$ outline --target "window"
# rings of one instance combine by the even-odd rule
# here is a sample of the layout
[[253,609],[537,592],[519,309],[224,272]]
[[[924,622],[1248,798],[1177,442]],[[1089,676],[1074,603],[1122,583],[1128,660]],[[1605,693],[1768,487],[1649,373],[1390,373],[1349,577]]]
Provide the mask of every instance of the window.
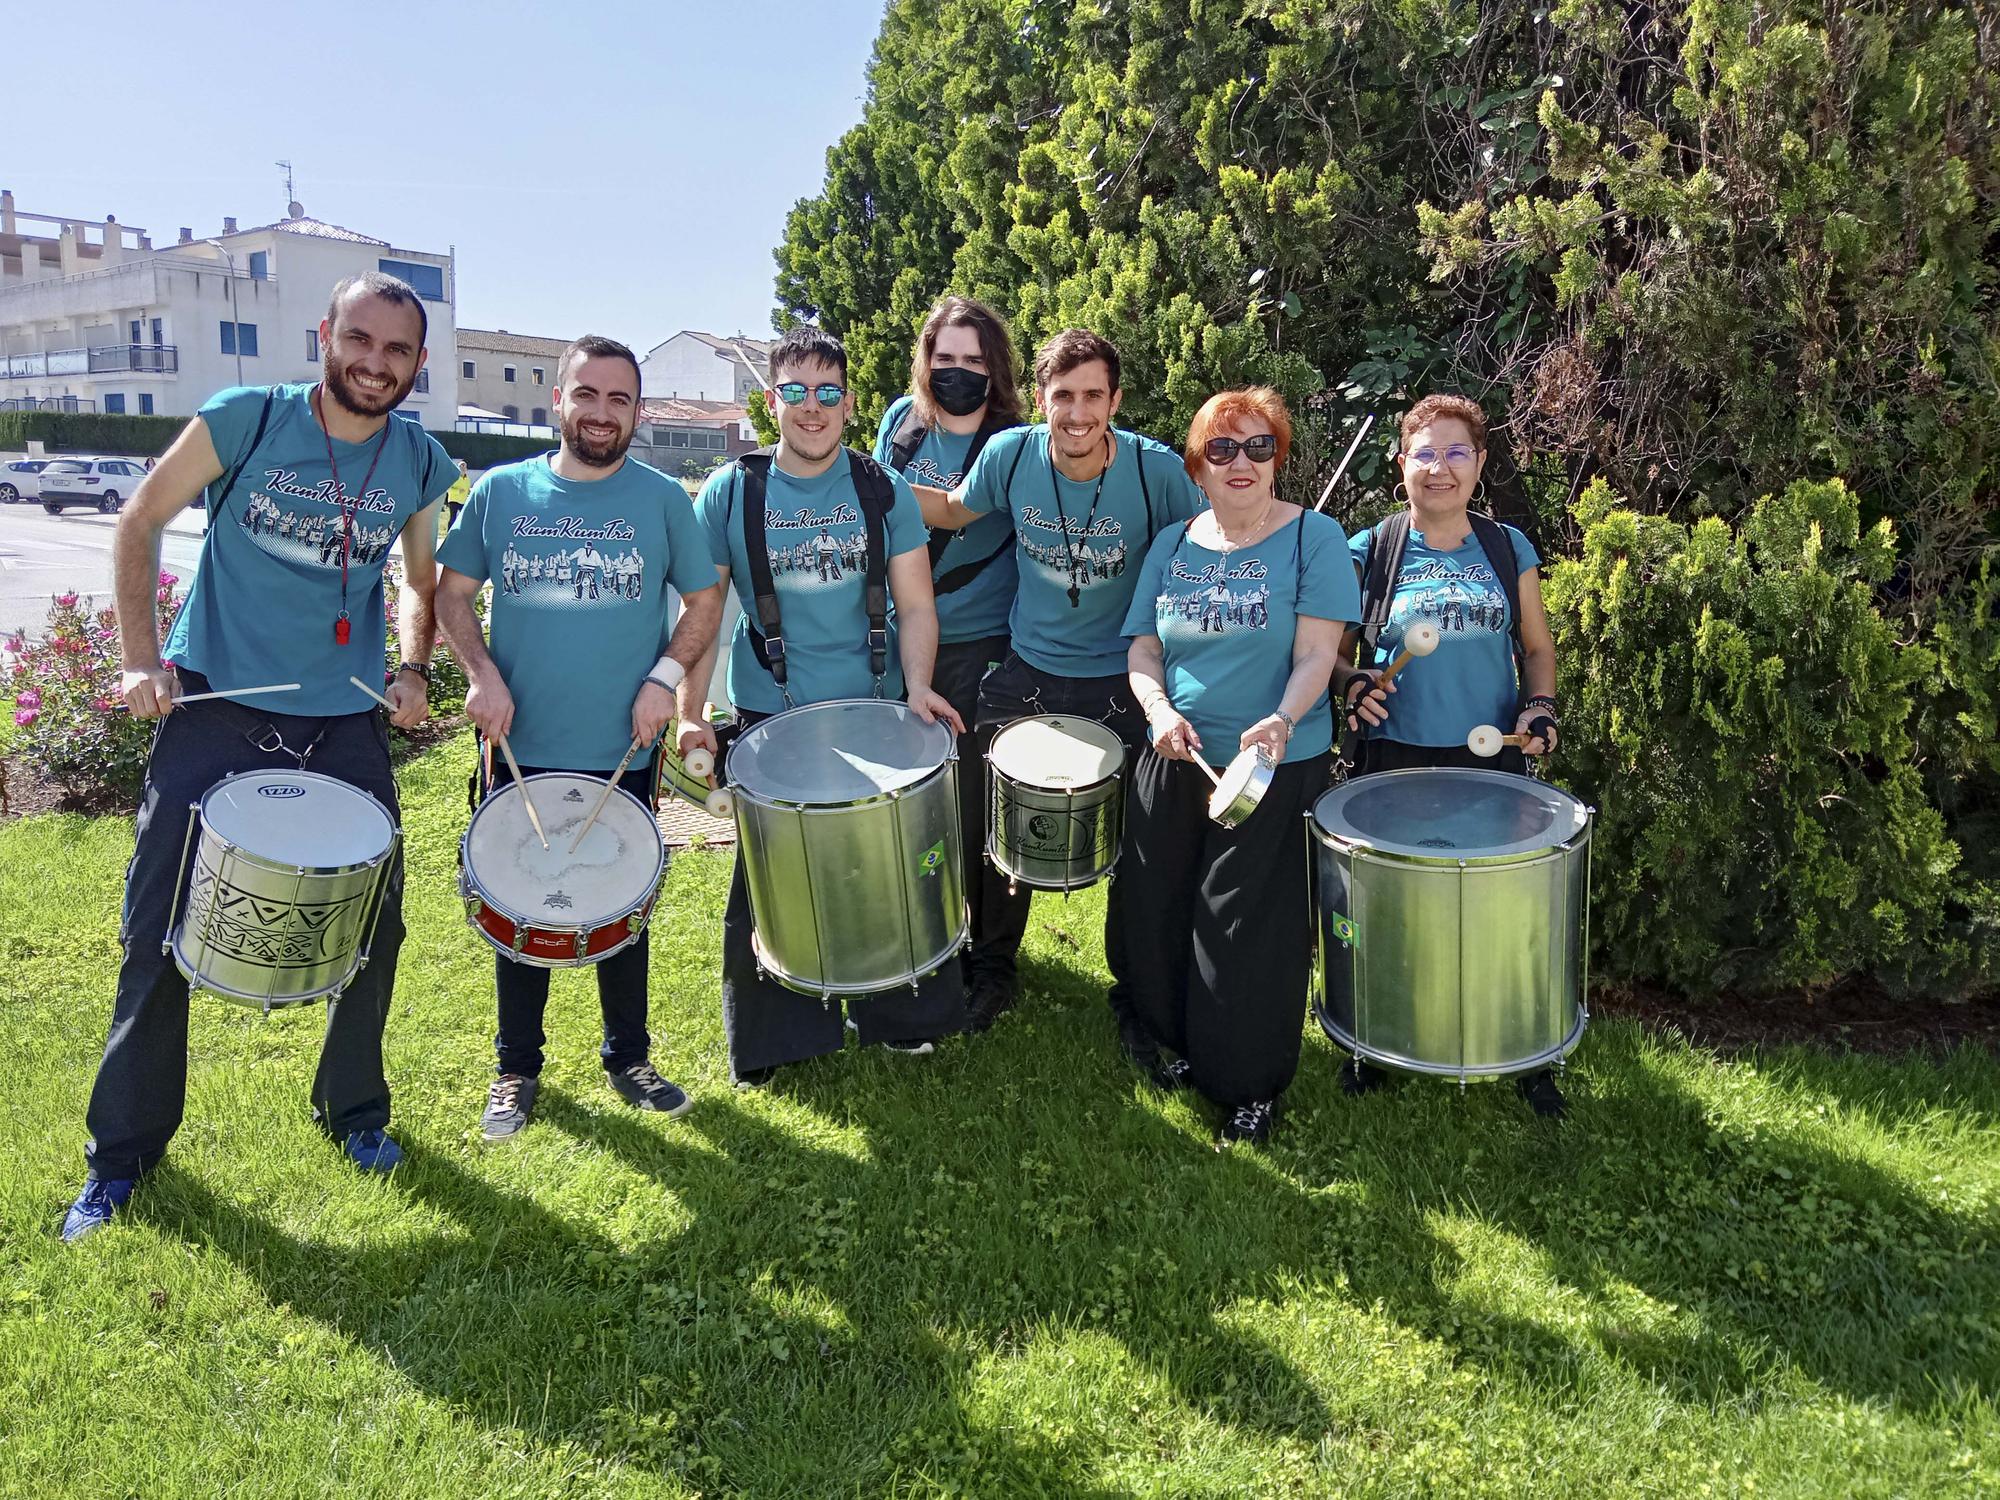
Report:
[[538,407],[532,410],[531,421],[537,425],[547,425],[547,414],[546,409]]
[[545,368],[541,367],[533,367],[532,374],[533,383],[538,386],[542,386],[546,384],[546,375]]
[[519,417],[519,408],[513,405],[507,405],[502,408],[502,417],[509,422],[517,421]]
[[126,397],[121,393],[108,393],[103,398],[103,411],[108,414],[124,414],[126,410]]
[[247,323],[235,323],[224,321],[221,325],[221,352],[226,355],[240,354],[245,357],[258,357],[257,325]]
[[405,281],[422,299],[434,301],[445,301],[443,270],[441,266],[382,259],[377,262],[379,271]]
[[502,375],[503,381],[507,383],[515,383],[517,378],[517,368],[512,365],[504,365]]
[[154,415],[154,396],[150,393],[141,393],[139,397],[140,409],[140,415]]
[[157,347],[163,343],[163,320],[159,318],[153,318],[150,323],[152,343]]
[[684,431],[670,429],[668,435],[668,446],[676,448],[684,448],[688,446],[688,434]]
[[263,280],[269,278],[269,256],[267,251],[259,251],[248,254],[249,275],[252,279]]
[[425,368],[418,371],[415,377],[413,385],[413,392],[426,395],[430,389],[429,369]]
[[141,343],[141,320],[132,320],[129,325],[129,335],[128,342],[134,345]]
[[306,353],[305,358],[308,363],[318,363],[320,359],[319,342],[319,337],[316,329],[309,329],[306,334]]
[[475,362],[471,360],[463,360],[461,364],[461,378],[469,381],[476,378]]

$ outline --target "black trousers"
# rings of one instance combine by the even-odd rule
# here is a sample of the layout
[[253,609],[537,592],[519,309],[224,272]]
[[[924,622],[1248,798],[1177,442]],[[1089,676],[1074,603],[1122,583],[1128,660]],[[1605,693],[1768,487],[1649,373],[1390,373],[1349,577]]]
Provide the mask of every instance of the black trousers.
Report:
[[1385,739],[1370,738],[1362,741],[1353,774],[1357,776],[1381,771],[1438,767],[1497,770],[1522,775],[1529,774],[1525,755],[1518,747],[1504,746],[1494,758],[1480,757],[1463,744],[1452,746],[1425,746]]
[[[113,1179],[137,1177],[159,1162],[184,1116],[190,986],[164,948],[170,913],[185,900],[187,884],[182,866],[190,806],[221,778],[240,772],[298,767],[297,757],[271,743],[270,730],[293,752],[308,752],[305,769],[340,779],[373,795],[400,822],[385,718],[377,711],[332,717],[308,717],[253,711],[224,699],[177,709],[161,722],[151,749],[137,822],[135,851],[127,873],[121,929],[123,949],[110,1032],[88,1106],[86,1161],[94,1176]],[[332,1007],[310,1096],[315,1119],[334,1138],[387,1125],[391,1099],[383,1068],[382,1039],[402,940],[403,863],[399,851],[388,873],[369,961]],[[210,685],[198,673],[180,672],[183,694],[205,692]]]
[[1133,1009],[1154,1043],[1187,1059],[1196,1089],[1224,1108],[1279,1098],[1290,1084],[1299,1064],[1310,971],[1307,811],[1329,784],[1331,753],[1279,766],[1261,806],[1236,829],[1224,829],[1206,816],[1212,783],[1189,762],[1166,759],[1148,747],[1130,780],[1125,843],[1117,881],[1133,911],[1144,911],[1149,930],[1128,952]]
[[[1016,719],[1029,715],[1062,714],[1094,719],[1115,732],[1127,748],[1128,766],[1148,745],[1145,718],[1124,675],[1070,679],[1042,672],[1011,651],[980,685],[977,719],[982,757],[996,732]],[[972,974],[993,973],[1011,982],[1028,922],[1033,892],[1025,885],[1010,893],[1006,876],[982,864],[980,897],[975,908],[970,965]],[[1113,978],[1108,998],[1115,1017],[1123,1024],[1131,1013],[1126,952],[1127,901],[1122,880],[1113,878],[1108,894],[1105,939],[1107,963]],[[1131,840],[1128,787],[1127,827],[1123,850],[1129,853]],[[984,812],[980,822],[983,844]]]
[[[935,974],[919,981],[914,993],[906,987],[845,999],[845,1015],[840,1002],[800,994],[759,973],[753,943],[753,920],[741,855],[734,867],[723,920],[722,1011],[733,1079],[754,1071],[838,1052],[844,1043],[845,1021],[851,1017],[860,1043],[931,1041],[964,1029],[966,1018],[964,981],[958,965],[947,961]],[[747,729],[772,715],[738,709],[738,729]]]
[[[958,740],[958,777],[964,880],[974,939],[984,928],[983,903],[988,887],[983,877],[987,869],[984,853],[988,819],[986,747],[990,744],[991,732],[982,735],[977,726],[980,687],[988,673],[1006,658],[1011,646],[1005,635],[966,642],[939,645],[931,686],[955,708],[969,729]],[[974,971],[970,952],[962,962],[968,984]]]
[[[649,1058],[648,1014],[649,924],[633,943],[594,965],[603,1022],[602,1060],[607,1071],[618,1071]],[[539,1077],[544,1061],[544,1021],[552,971],[495,954],[498,1019],[495,1040],[498,1073]],[[642,768],[627,771],[618,784],[647,807],[651,805],[653,772],[650,757]],[[512,781],[512,772],[502,758],[492,769],[494,791]],[[524,777],[568,768],[522,766]],[[604,777],[602,769],[571,773]]]

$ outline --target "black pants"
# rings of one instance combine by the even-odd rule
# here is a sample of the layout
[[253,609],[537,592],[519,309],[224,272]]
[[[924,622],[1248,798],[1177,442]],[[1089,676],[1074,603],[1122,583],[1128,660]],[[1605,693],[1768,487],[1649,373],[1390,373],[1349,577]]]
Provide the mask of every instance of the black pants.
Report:
[[1478,756],[1464,744],[1449,746],[1425,746],[1385,739],[1370,738],[1361,742],[1354,775],[1395,770],[1438,767],[1495,770],[1522,775],[1529,774],[1525,756],[1519,748],[1506,745],[1492,758]]
[[1198,1091],[1224,1108],[1277,1099],[1291,1083],[1299,1061],[1310,968],[1306,811],[1329,783],[1330,753],[1279,766],[1261,806],[1236,829],[1224,829],[1206,816],[1212,783],[1189,762],[1166,759],[1148,747],[1129,782],[1125,844],[1117,880],[1133,910],[1146,912],[1152,930],[1128,952],[1133,1011],[1153,1042],[1187,1059]]
[[[1063,714],[1094,719],[1112,730],[1128,748],[1128,766],[1148,745],[1145,720],[1125,675],[1069,679],[1039,670],[1011,652],[980,686],[977,720],[982,754],[997,731],[1021,716]],[[980,871],[981,889],[972,930],[971,972],[996,974],[1011,982],[1028,922],[1033,891],[1025,885],[1010,893],[1007,878],[986,864]],[[1128,968],[1126,960],[1126,901],[1121,880],[1113,879],[1108,895],[1104,948],[1113,983],[1108,996],[1114,1015],[1123,1023],[1130,1015]],[[1129,811],[1124,849],[1130,850]]]
[[[1004,635],[967,642],[939,645],[931,686],[955,708],[969,729],[958,740],[958,778],[964,877],[972,931],[976,939],[985,924],[981,907],[988,888],[983,877],[987,868],[984,856],[988,814],[985,751],[991,740],[991,731],[982,735],[976,726],[981,685],[988,672],[1008,656],[1010,640]],[[968,984],[974,971],[969,952],[963,964]]]
[[[845,999],[845,1017],[840,1003],[801,994],[759,974],[753,943],[753,922],[744,868],[739,854],[733,873],[723,919],[722,1012],[733,1077],[839,1051],[844,1042],[845,1018],[852,1018],[860,1043],[932,1041],[963,1029],[966,1019],[964,982],[958,965],[947,961],[935,974],[919,981],[915,993],[905,987]],[[738,729],[747,729],[772,715],[738,709]]]
[[[269,744],[271,730],[294,752],[312,747],[304,769],[340,779],[370,793],[400,821],[385,719],[376,711],[333,717],[308,717],[252,711],[226,699],[177,709],[160,724],[150,754],[136,828],[136,847],[127,873],[121,931],[123,948],[109,1037],[88,1105],[86,1163],[98,1178],[133,1178],[157,1164],[182,1120],[186,1093],[189,984],[164,949],[170,912],[185,901],[187,885],[182,868],[190,806],[224,776],[247,771],[295,768],[299,760],[281,748],[260,749],[253,739]],[[310,1099],[316,1121],[334,1138],[387,1125],[391,1100],[383,1069],[382,1040],[402,940],[403,867],[400,850],[389,869],[368,963],[330,1010]],[[185,695],[208,690],[199,674],[180,672]]]
[[[649,924],[633,943],[594,965],[603,1024],[602,1060],[607,1071],[618,1071],[649,1058],[648,1010]],[[498,1025],[495,1041],[498,1073],[538,1077],[543,1066],[544,1018],[550,988],[551,970],[495,954]],[[649,807],[652,794],[652,763],[649,759],[643,767],[626,771],[618,785]],[[514,778],[504,759],[493,765],[493,790],[506,785]],[[523,777],[566,768],[522,766]],[[603,778],[604,770],[573,772]]]

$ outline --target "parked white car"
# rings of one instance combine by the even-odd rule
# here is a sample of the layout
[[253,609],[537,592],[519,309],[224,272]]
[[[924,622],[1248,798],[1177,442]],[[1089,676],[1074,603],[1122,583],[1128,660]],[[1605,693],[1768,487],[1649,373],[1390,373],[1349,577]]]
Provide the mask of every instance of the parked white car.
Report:
[[130,460],[113,458],[60,458],[51,461],[39,476],[41,501],[44,511],[53,515],[72,505],[92,506],[104,514],[114,514],[147,473],[142,464]]
[[39,475],[51,461],[43,459],[23,459],[0,464],[0,504],[11,504],[38,499],[40,494]]

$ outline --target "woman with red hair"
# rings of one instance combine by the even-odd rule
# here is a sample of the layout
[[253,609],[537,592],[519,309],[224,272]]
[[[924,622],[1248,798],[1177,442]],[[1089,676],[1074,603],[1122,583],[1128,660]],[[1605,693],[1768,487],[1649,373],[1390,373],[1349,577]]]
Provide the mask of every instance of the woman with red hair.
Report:
[[[1218,393],[1198,411],[1186,441],[1184,467],[1208,498],[1209,510],[1162,532],[1147,553],[1126,625],[1130,683],[1147,716],[1150,741],[1129,782],[1125,846],[1118,873],[1128,911],[1147,911],[1157,938],[1128,952],[1138,1035],[1127,1037],[1127,1051],[1162,1088],[1193,1087],[1220,1109],[1224,1140],[1266,1141],[1298,1064],[1308,974],[1305,810],[1328,783],[1334,726],[1327,688],[1344,626],[1360,618],[1358,591],[1343,529],[1329,518],[1276,499],[1274,478],[1290,446],[1292,425],[1282,397],[1265,386]],[[1193,759],[1222,763],[1254,748],[1276,767],[1260,807],[1235,827],[1225,828],[1207,817],[1211,781]]]

